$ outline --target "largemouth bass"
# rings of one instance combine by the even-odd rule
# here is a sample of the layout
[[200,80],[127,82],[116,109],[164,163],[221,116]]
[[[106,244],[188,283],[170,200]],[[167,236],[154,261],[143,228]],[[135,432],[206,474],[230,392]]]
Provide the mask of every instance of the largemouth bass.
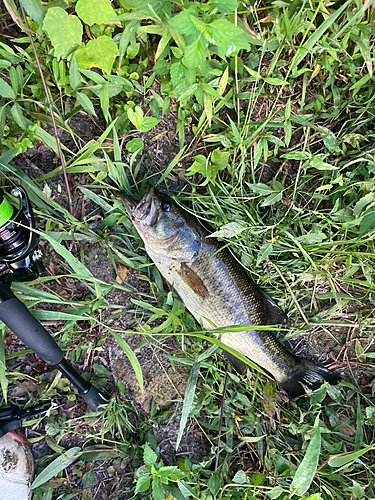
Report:
[[[312,389],[318,388],[325,379],[335,384],[339,378],[335,373],[291,353],[274,337],[270,331],[256,330],[256,325],[267,325],[280,324],[286,322],[286,315],[274,301],[249,278],[245,270],[219,241],[208,237],[208,232],[199,224],[198,220],[179,206],[168,196],[149,186],[139,204],[122,194],[123,202],[131,220],[144,242],[146,251],[162,275],[177,293],[186,307],[200,324],[206,329],[236,325],[254,325],[254,329],[236,333],[228,332],[221,335],[220,339],[222,343],[238,351],[272,375],[275,379],[293,398],[305,393],[302,384]],[[247,365],[234,356],[228,355],[230,361],[238,371],[243,372]]]

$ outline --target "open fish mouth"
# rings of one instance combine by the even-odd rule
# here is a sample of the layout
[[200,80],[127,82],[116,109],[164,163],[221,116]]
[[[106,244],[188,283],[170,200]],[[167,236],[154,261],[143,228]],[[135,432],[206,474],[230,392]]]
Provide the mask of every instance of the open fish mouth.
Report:
[[137,203],[132,199],[126,195],[122,193],[121,196],[129,216],[133,222],[141,224],[147,226],[153,226],[157,221],[159,215],[159,211],[160,203],[155,195],[155,191],[153,186],[149,185],[143,198]]

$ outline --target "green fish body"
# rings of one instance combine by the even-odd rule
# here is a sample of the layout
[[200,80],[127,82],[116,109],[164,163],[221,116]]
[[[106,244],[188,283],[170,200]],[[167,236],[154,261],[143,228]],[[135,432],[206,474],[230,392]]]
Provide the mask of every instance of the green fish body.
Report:
[[[125,206],[132,221],[145,244],[146,251],[157,267],[162,275],[174,289],[186,307],[200,324],[206,329],[236,325],[267,325],[280,324],[286,322],[286,315],[269,296],[250,279],[244,269],[224,246],[213,238],[209,238],[207,232],[197,220],[179,206],[165,194],[150,186],[145,195],[138,204],[123,196]],[[219,337],[222,343],[238,351],[272,375],[279,384],[294,398],[304,393],[303,384],[312,389],[319,387],[325,379],[335,384],[339,378],[336,374],[305,359],[298,357],[291,353],[275,338],[271,332],[254,328],[243,332],[226,332]],[[234,356],[227,354],[228,358],[236,369],[243,372],[247,365]]]

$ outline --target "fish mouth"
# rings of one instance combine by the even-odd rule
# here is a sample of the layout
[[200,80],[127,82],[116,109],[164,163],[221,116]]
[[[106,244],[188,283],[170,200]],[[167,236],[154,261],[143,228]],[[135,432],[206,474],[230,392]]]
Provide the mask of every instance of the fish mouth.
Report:
[[149,185],[146,190],[144,197],[137,203],[132,199],[126,195],[122,193],[121,197],[129,216],[133,222],[139,223],[146,226],[152,226],[156,224],[159,214],[160,202],[157,197],[155,192],[155,188],[151,185]]
[[137,205],[137,202],[124,193],[122,192],[120,192],[120,197],[125,207],[127,213],[130,218],[132,218],[132,215],[134,210]]

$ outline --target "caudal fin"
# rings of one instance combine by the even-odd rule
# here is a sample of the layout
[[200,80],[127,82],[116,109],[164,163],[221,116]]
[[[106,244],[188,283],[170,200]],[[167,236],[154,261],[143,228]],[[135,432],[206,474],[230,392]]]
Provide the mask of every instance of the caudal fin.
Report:
[[325,368],[303,359],[300,364],[299,368],[296,372],[292,373],[290,378],[279,383],[287,392],[293,398],[303,395],[305,392],[303,385],[313,390],[317,389],[322,385],[325,380],[332,384],[337,384],[341,377],[336,373]]

